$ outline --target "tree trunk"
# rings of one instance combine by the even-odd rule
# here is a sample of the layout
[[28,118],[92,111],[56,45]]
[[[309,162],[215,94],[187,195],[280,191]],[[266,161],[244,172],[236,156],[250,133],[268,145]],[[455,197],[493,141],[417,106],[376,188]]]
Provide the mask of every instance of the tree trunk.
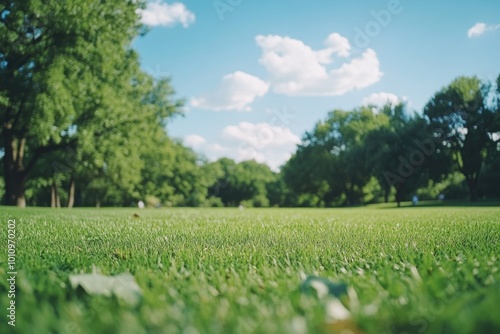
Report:
[[[27,205],[25,200],[24,193],[25,178],[23,174],[12,170],[12,169],[5,168],[4,171],[5,193],[3,201],[4,205],[11,206],[17,206],[23,208]],[[4,164],[8,164],[5,161]]]
[[70,180],[69,188],[68,193],[68,202],[67,206],[68,208],[72,208],[74,206],[75,196],[75,182],[73,177],[71,177]]
[[349,183],[345,190],[346,198],[346,202],[347,206],[351,206],[355,204],[355,198],[354,187],[353,183]]
[[56,206],[57,208],[61,208],[60,196],[59,195],[57,185],[55,187],[56,192],[55,190],[56,198]]
[[25,165],[24,163],[24,156],[26,144],[26,138],[21,137],[17,138],[15,137],[12,129],[13,125],[9,122],[3,124],[2,134],[4,145],[3,165],[4,169],[5,193],[2,204],[21,207],[26,207],[26,202],[24,194],[25,183],[31,170],[36,166],[38,160],[46,153],[67,147],[77,141],[72,141],[62,144],[52,144],[30,150],[32,157]]
[[56,206],[56,199],[55,188],[54,183],[52,183],[51,188],[51,208],[55,208]]
[[26,176],[22,162],[24,151],[25,139],[15,140],[7,129],[4,128],[4,155],[3,159],[4,163],[4,170],[5,192],[3,203],[9,206],[16,206],[24,208],[26,205],[24,194],[24,189]]
[[402,196],[401,191],[401,186],[397,187],[396,188],[396,193],[395,197],[396,197],[397,206],[398,208],[401,207]]
[[389,190],[385,190],[384,193],[384,202],[387,203],[389,202],[389,198],[390,188]]
[[58,192],[58,190],[57,185],[55,180],[54,179],[52,184],[51,207],[54,208],[59,208],[61,207],[60,198]]
[[20,175],[19,176],[16,180],[14,185],[15,187],[15,193],[14,191],[15,196],[16,206],[20,208],[25,208],[26,206],[26,202],[24,194],[24,189],[25,181],[24,176]]
[[468,186],[469,189],[470,199],[471,202],[474,202],[478,200],[477,185],[477,179],[473,177],[466,177],[466,182]]

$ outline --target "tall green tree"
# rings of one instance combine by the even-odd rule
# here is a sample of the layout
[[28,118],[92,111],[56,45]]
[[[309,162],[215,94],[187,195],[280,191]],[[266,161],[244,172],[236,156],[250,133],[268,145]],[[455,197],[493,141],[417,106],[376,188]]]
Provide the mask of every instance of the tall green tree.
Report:
[[283,168],[284,178],[290,188],[297,193],[306,193],[319,197],[317,204],[321,206],[329,206],[336,203],[349,205],[360,204],[364,196],[364,187],[371,179],[370,168],[365,162],[364,138],[372,129],[377,128],[382,120],[369,108],[363,107],[352,111],[336,110],[329,113],[326,119],[317,123],[312,131],[306,133],[296,152]]
[[380,111],[380,117],[385,119],[380,126],[369,133],[365,138],[364,148],[367,155],[365,161],[370,167],[370,173],[375,176],[384,192],[384,200],[388,203],[390,192],[394,189],[396,202],[399,206],[404,199],[409,200],[410,196],[420,187],[424,186],[430,180],[439,181],[450,169],[449,157],[438,149],[441,138],[433,136],[425,119],[419,115],[408,112],[406,105],[402,104],[395,105],[387,104]]
[[487,156],[484,163],[484,167],[481,174],[480,185],[480,189],[482,194],[488,197],[496,198],[500,198],[500,189],[498,185],[500,184],[500,74],[497,78],[494,89],[495,89],[495,94],[491,101],[491,109],[495,111],[492,124],[490,126],[490,130],[488,134],[491,140],[489,143],[487,150]]
[[341,193],[331,189],[327,176],[333,174],[332,165],[333,157],[329,152],[318,145],[312,145],[308,142],[304,140],[307,134],[303,139],[303,144],[299,144],[296,151],[284,165],[281,170],[282,176],[287,188],[291,190],[293,201],[293,205],[302,206],[324,206],[326,201],[328,202]]
[[447,151],[452,155],[458,170],[464,175],[470,194],[470,201],[478,200],[478,185],[482,167],[486,158],[488,147],[492,141],[491,133],[495,132],[495,118],[496,110],[490,103],[492,89],[489,83],[483,82],[476,77],[459,77],[443,88],[433,96],[424,108],[424,114],[428,117],[432,131],[436,134],[444,135],[439,149]]
[[47,154],[70,148],[76,153],[77,166],[87,171],[87,176],[106,179],[101,188],[112,184],[129,193],[133,193],[133,189],[140,180],[141,161],[139,152],[143,141],[147,140],[151,127],[160,126],[164,119],[175,107],[175,103],[169,103],[164,94],[167,83],[161,82],[155,85],[140,70],[137,54],[130,47],[131,42],[143,29],[139,22],[137,9],[144,6],[144,2],[135,0],[86,1],[70,0],[61,2],[36,0],[0,1],[0,129],[3,170],[5,185],[4,204],[25,206],[24,187],[29,176]]
[[131,85],[127,87],[129,105],[125,105],[120,110],[116,110],[116,117],[106,117],[100,120],[96,116],[85,130],[90,129],[90,135],[83,136],[84,140],[79,141],[74,174],[76,179],[81,183],[92,185],[96,205],[103,201],[105,197],[108,204],[119,205],[127,205],[132,201],[141,198],[141,186],[145,181],[145,167],[150,165],[152,155],[157,154],[156,158],[164,165],[164,159],[171,163],[164,154],[167,149],[173,146],[165,131],[165,127],[169,119],[180,113],[180,108],[184,102],[173,98],[174,92],[167,79],[160,79],[156,80],[141,72],[137,69]]

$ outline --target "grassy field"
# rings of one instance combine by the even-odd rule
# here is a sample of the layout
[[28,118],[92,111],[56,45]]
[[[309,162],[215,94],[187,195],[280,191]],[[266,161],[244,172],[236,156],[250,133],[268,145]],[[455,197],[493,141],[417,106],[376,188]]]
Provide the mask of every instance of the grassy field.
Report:
[[[392,209],[376,206],[351,209],[171,209],[145,210],[123,209],[80,209],[66,210],[1,208],[2,240],[0,298],[2,313],[1,333],[269,333],[336,333],[343,326],[353,333],[500,333],[500,263],[500,207],[436,207]],[[70,284],[71,275],[94,272],[107,275],[131,272],[142,292],[137,302],[131,303],[118,295],[91,294]],[[334,296],[319,297],[315,294],[301,290],[303,274],[319,276],[334,282],[348,284],[349,295],[341,298],[350,312],[351,320],[332,322],[326,305]],[[8,303],[7,225],[8,219],[16,219],[16,327],[9,326],[6,318]]]

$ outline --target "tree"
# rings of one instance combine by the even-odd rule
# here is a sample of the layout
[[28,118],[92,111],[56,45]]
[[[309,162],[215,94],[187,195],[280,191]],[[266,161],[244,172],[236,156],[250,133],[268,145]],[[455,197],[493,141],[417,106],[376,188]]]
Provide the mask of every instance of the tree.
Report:
[[105,2],[94,0],[83,2],[79,1],[47,2],[39,0],[1,1],[0,12],[0,112],[4,173],[6,188],[5,204],[25,206],[24,187],[27,179],[42,157],[49,153],[69,147],[75,148],[85,142],[90,142],[110,128],[110,121],[128,117],[121,111],[130,109],[128,94],[138,67],[137,55],[129,47],[132,40],[139,33],[141,28],[136,10],[143,2],[115,0]]
[[[168,79],[155,80],[143,73],[137,68],[131,85],[127,87],[128,103],[119,110],[104,119],[100,119],[94,116],[94,121],[89,124],[87,128],[92,135],[87,135],[79,143],[74,173],[76,179],[85,184],[92,186],[93,201],[96,205],[105,202],[109,205],[128,205],[131,201],[139,199],[141,194],[141,186],[145,181],[144,176],[148,174],[143,168],[152,166],[153,154],[157,154],[156,159],[163,163],[163,159],[167,159],[167,163],[171,163],[164,153],[173,145],[165,132],[167,121],[180,112],[183,101],[173,99],[174,92],[169,83]],[[105,129],[99,124],[105,124]]]
[[242,203],[254,207],[268,207],[270,203],[268,196],[268,190],[267,185],[274,181],[276,178],[276,174],[265,164],[256,162],[255,160],[246,160],[248,161],[243,161],[238,164],[235,171],[236,180],[236,184],[244,197]]
[[[4,204],[25,206],[24,187],[34,169],[41,167],[42,160],[57,152],[62,152],[51,164],[57,175],[61,175],[60,166],[64,167],[69,187],[69,203],[74,202],[75,183],[79,182],[93,194],[97,206],[105,199],[124,203],[137,196],[143,163],[140,152],[164,126],[166,119],[179,112],[182,101],[171,101],[172,90],[167,80],[154,80],[140,70],[138,56],[130,47],[132,40],[142,31],[137,10],[144,2],[135,0],[87,1],[83,3],[75,0],[45,3],[39,0],[22,1],[1,1],[0,13],[0,111],[4,174],[6,187]],[[71,151],[73,163],[70,167],[65,163],[67,150]]]
[[318,146],[312,146],[307,142],[298,146],[296,151],[284,165],[281,171],[286,187],[290,189],[293,199],[293,205],[302,206],[325,206],[324,200],[328,200],[336,195],[330,188],[327,177],[330,173],[330,169],[333,164],[329,162],[334,158],[326,150]]
[[487,197],[500,198],[500,190],[498,186],[500,183],[500,74],[496,81],[496,93],[491,102],[491,108],[494,112],[493,123],[489,125],[490,130],[488,134],[491,140],[487,148],[487,156],[484,162],[484,167],[481,174],[480,185],[481,193]]
[[364,163],[364,137],[373,129],[379,126],[380,118],[369,108],[364,107],[351,111],[335,110],[329,113],[326,119],[317,123],[312,131],[305,134],[296,152],[283,168],[284,178],[290,188],[297,193],[306,193],[319,197],[316,203],[320,206],[329,206],[337,203],[352,205],[361,203],[364,196],[364,187],[371,179],[370,167]]
[[253,160],[250,160],[237,163],[228,158],[222,158],[208,165],[213,174],[213,184],[209,187],[208,192],[209,196],[215,197],[219,197],[225,206],[236,206],[242,204],[247,206],[262,207],[266,207],[270,204],[267,191],[267,186],[276,179],[276,175],[267,165],[259,163]]
[[387,104],[380,109],[379,116],[382,120],[379,127],[372,130],[365,138],[364,148],[367,155],[365,161],[370,167],[371,172],[377,180],[384,193],[384,200],[387,204],[392,189],[394,189],[396,201],[399,207],[405,197],[407,198],[420,187],[426,184],[430,180],[438,181],[449,171],[450,167],[449,157],[440,149],[436,149],[441,139],[433,135],[428,126],[427,121],[416,113],[410,113],[403,102],[395,105]]
[[209,164],[205,167],[210,173],[212,182],[208,189],[208,193],[210,197],[216,197],[220,198],[224,206],[237,205],[241,200],[240,195],[237,195],[237,191],[235,188],[234,174],[237,164],[234,160],[227,158],[221,158],[216,161]]
[[267,197],[269,201],[269,205],[273,207],[289,207],[294,205],[295,203],[293,196],[293,194],[287,186],[283,176],[284,176],[283,171],[280,171],[280,173],[276,173],[273,181],[267,183],[266,186]]
[[199,206],[203,205],[207,198],[208,189],[208,181],[203,173],[200,159],[196,153],[191,149],[184,146],[179,142],[165,137],[162,144],[155,149],[144,150],[144,159],[145,162],[142,173],[143,177],[141,184],[140,191],[143,197],[150,195],[157,197],[161,202],[169,205],[182,206]]
[[428,117],[431,129],[435,135],[442,135],[443,139],[439,144],[440,149],[447,151],[452,155],[457,168],[464,175],[470,194],[470,201],[478,200],[478,182],[487,153],[487,149],[492,140],[490,133],[495,132],[494,127],[495,110],[489,102],[491,91],[491,85],[480,81],[477,77],[459,77],[434,95],[424,108],[424,114]]

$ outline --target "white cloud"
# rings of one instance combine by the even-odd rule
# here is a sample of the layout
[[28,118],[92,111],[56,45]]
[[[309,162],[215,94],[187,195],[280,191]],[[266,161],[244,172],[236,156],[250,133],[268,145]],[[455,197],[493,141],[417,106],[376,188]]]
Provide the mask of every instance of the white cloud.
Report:
[[265,95],[269,88],[269,84],[256,77],[241,71],[237,71],[223,77],[222,83],[213,91],[198,98],[191,99],[191,106],[218,111],[223,110],[227,110],[250,111],[251,109],[249,105],[258,97]]
[[366,106],[370,105],[379,106],[383,106],[388,103],[395,105],[399,103],[400,102],[406,101],[406,98],[404,97],[401,99],[397,96],[391,93],[381,92],[379,93],[373,93],[371,94],[367,97],[363,98],[362,103],[362,105]]
[[478,37],[484,33],[486,29],[486,25],[487,24],[479,22],[481,23],[477,23],[472,27],[468,30],[467,34],[469,38]]
[[198,147],[206,143],[206,139],[200,135],[192,134],[193,135],[189,135],[184,138],[184,142],[185,144],[194,148]]
[[482,22],[478,22],[468,30],[467,34],[469,38],[473,38],[478,37],[489,31],[493,31],[499,29],[500,29],[500,24],[492,25],[488,25]]
[[294,145],[300,143],[300,139],[295,135],[288,128],[269,124],[264,122],[260,123],[241,122],[237,125],[231,125],[224,128],[223,133],[224,137],[231,140],[237,140],[245,142],[257,149],[262,149],[268,147],[276,147],[290,144]]
[[229,148],[227,148],[219,144],[215,143],[216,144],[212,144],[208,145],[207,150],[211,152],[224,152],[229,150]]
[[222,134],[217,143],[207,145],[204,153],[213,160],[223,157],[228,157],[233,159],[238,162],[253,159],[258,162],[268,164],[273,170],[277,171],[281,165],[287,161],[295,150],[297,145],[301,142],[299,137],[292,133],[288,128],[274,125],[264,122],[260,123],[240,122],[239,124],[227,126],[223,129]]
[[332,53],[337,54],[342,57],[346,57],[350,55],[350,51],[351,47],[348,39],[344,37],[337,33],[331,33],[325,41],[325,44]]
[[332,33],[325,41],[326,49],[315,50],[301,41],[293,38],[274,35],[260,35],[256,37],[257,44],[263,51],[260,62],[270,74],[271,82],[274,92],[287,95],[340,95],[352,90],[366,87],[378,81],[383,74],[380,70],[380,63],[374,50],[368,49],[359,57],[343,63],[340,67],[330,70],[326,66],[334,61],[333,56],[335,55],[341,58],[349,57],[350,45],[347,39],[337,33]]
[[168,27],[180,23],[185,28],[195,22],[195,16],[192,12],[188,10],[184,4],[178,2],[171,4],[165,3],[160,0],[148,2],[146,9],[141,12],[141,20],[145,25],[152,26],[164,26]]

